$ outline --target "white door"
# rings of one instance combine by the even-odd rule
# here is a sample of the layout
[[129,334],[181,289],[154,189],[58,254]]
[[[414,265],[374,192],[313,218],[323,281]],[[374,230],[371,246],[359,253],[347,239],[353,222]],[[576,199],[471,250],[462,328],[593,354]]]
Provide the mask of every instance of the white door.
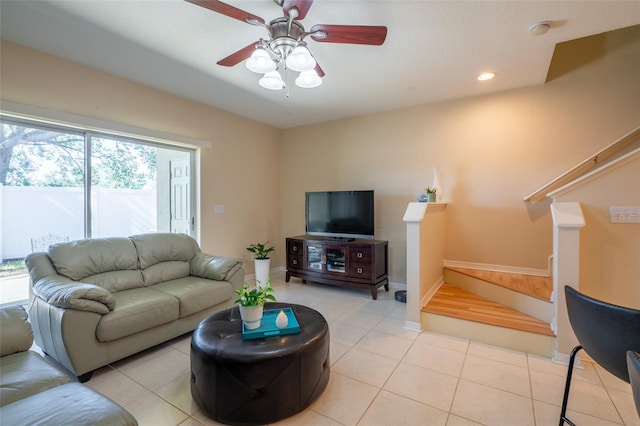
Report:
[[171,208],[171,232],[176,233],[180,233],[191,234],[191,215],[190,208],[191,204],[190,197],[190,184],[191,180],[190,173],[190,162],[187,158],[183,160],[175,160],[170,162],[171,178],[170,184],[171,188],[171,198],[170,202]]

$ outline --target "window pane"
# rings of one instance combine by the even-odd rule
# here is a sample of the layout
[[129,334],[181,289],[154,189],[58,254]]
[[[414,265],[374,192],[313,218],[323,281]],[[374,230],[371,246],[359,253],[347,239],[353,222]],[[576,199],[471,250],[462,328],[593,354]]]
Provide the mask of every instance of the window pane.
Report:
[[92,237],[128,236],[141,233],[157,231],[157,173],[156,168],[157,148],[110,138],[93,137],[91,141],[91,221]]
[[62,132],[45,128],[27,127],[3,121],[1,125],[0,146],[0,259],[4,268],[0,273],[0,304],[25,299],[28,293],[26,274],[22,266],[24,257],[32,251],[45,251],[49,244],[60,241],[84,238],[84,138],[82,134]]

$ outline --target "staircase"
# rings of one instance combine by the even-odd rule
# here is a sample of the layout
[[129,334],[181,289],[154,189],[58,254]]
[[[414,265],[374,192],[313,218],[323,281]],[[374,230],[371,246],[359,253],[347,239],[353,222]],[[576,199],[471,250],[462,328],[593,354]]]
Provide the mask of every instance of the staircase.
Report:
[[553,355],[556,337],[550,325],[553,318],[553,306],[551,302],[552,283],[549,277],[446,266],[444,270],[444,283],[422,309],[421,322],[424,329],[506,348],[548,357]]

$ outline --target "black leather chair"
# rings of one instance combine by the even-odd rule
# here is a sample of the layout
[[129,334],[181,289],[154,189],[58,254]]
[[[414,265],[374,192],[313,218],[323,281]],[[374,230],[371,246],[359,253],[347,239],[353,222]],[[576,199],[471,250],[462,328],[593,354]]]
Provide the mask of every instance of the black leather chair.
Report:
[[627,354],[627,364],[630,381],[631,386],[635,404],[639,417],[640,415],[640,355],[638,352],[628,351]]
[[565,423],[575,426],[566,416],[570,385],[575,358],[579,350],[584,349],[592,359],[606,370],[628,383],[630,382],[626,358],[626,354],[628,350],[640,351],[640,310],[633,309],[608,303],[592,298],[581,293],[569,286],[565,286],[565,293],[569,320],[579,343],[571,352],[559,424],[561,426]]

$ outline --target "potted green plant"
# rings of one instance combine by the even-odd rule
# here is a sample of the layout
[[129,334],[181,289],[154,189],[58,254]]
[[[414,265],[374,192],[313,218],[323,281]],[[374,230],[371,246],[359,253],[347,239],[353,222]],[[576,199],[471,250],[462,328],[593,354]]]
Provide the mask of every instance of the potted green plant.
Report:
[[254,255],[254,259],[256,282],[256,287],[262,286],[269,281],[270,262],[269,253],[275,250],[274,246],[269,244],[269,240],[264,243],[258,243],[252,244],[245,249]]
[[437,188],[435,187],[427,187],[426,190],[426,201],[429,202],[436,202],[436,196]]
[[234,302],[239,305],[240,314],[246,329],[254,329],[260,327],[261,319],[263,315],[264,304],[268,301],[276,301],[276,297],[272,294],[274,291],[269,280],[262,287],[250,287],[246,282],[242,289],[235,290],[235,293],[240,297]]

